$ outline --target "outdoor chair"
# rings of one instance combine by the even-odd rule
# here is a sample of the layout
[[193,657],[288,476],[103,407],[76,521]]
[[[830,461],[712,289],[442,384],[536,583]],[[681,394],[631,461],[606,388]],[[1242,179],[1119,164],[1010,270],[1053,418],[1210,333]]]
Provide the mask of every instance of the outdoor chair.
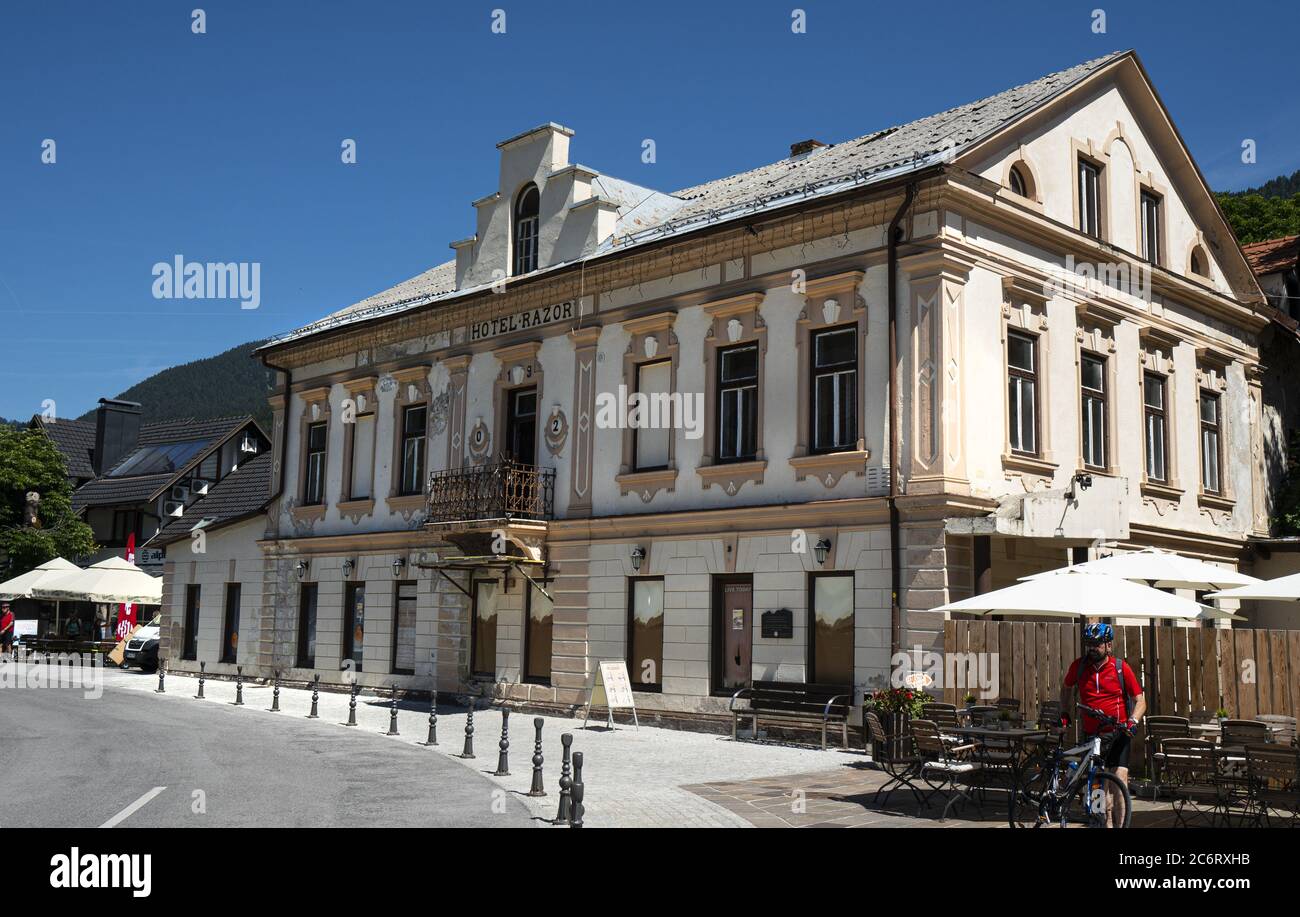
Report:
[[1001,709],[1020,710],[1021,706],[1021,702],[1017,699],[1008,697],[999,697],[995,702],[995,706]]
[[1300,755],[1291,745],[1278,745],[1273,748],[1254,746],[1246,749],[1246,764],[1250,787],[1249,803],[1257,826],[1272,826],[1274,813],[1283,818],[1288,827],[1296,827],[1300,819]]
[[1188,718],[1191,724],[1203,725],[1212,722],[1215,718],[1214,712],[1207,709],[1202,709],[1193,711],[1189,714]]
[[1292,716],[1273,714],[1262,714],[1255,717],[1256,720],[1269,726],[1272,733],[1274,742],[1285,745],[1295,745],[1297,736],[1297,719]]
[[923,801],[921,795],[912,781],[920,775],[921,759],[914,753],[911,736],[904,732],[894,735],[887,734],[877,714],[869,709],[863,714],[868,736],[873,745],[873,760],[891,778],[878,789],[874,797],[874,803],[879,804],[883,795],[886,801],[895,789],[904,785],[920,805]]
[[991,711],[996,712],[998,707],[990,705],[973,705],[966,708],[967,713],[971,720],[972,724],[978,723],[984,714]]
[[1017,737],[984,735],[976,738],[971,755],[973,762],[980,765],[972,783],[972,791],[977,788],[982,799],[987,799],[987,791],[991,789],[1011,792],[1015,787],[1020,759],[1025,750],[1023,740]]
[[1161,769],[1164,758],[1161,749],[1162,742],[1168,739],[1191,738],[1190,721],[1184,717],[1161,715],[1154,715],[1144,718],[1147,772],[1150,777],[1153,799],[1158,799],[1161,783]]
[[[954,705],[939,703],[927,703],[922,706],[922,718],[935,723],[939,728],[941,732],[957,728],[961,725],[957,711]],[[956,736],[949,734],[943,734],[943,740],[952,744],[960,744],[963,740]]]
[[[929,720],[920,719],[911,721],[910,726],[916,753],[921,760],[920,777],[930,792],[925,792],[917,811],[918,818],[935,794],[953,789],[960,780],[968,780],[979,768],[979,764],[970,761],[968,755],[974,746],[970,744],[954,747],[940,732],[939,724]],[[957,800],[953,799],[946,805],[941,820],[946,818],[948,807]]]
[[1228,719],[1221,722],[1221,747],[1232,747],[1258,745],[1271,743],[1272,739],[1271,731],[1266,723],[1254,720]]
[[1206,740],[1187,738],[1169,738],[1162,741],[1162,776],[1173,797],[1173,809],[1177,824],[1184,827],[1190,824],[1188,809],[1191,817],[1208,817],[1211,827],[1217,823],[1222,813],[1226,820],[1226,800],[1223,782],[1219,773],[1219,755],[1214,744]]

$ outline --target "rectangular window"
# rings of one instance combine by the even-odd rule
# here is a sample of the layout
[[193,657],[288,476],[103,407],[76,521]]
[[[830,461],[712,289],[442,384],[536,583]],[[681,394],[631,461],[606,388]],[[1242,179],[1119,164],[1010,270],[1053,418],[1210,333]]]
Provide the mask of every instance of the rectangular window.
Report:
[[813,366],[811,417],[813,421],[813,451],[820,454],[855,448],[858,439],[857,418],[857,333],[856,325],[820,332],[812,336]]
[[474,610],[472,640],[472,674],[496,677],[496,658],[498,582],[491,580],[475,582],[474,599]]
[[1100,168],[1092,163],[1080,160],[1078,164],[1078,183],[1079,227],[1081,231],[1096,238],[1100,238]]
[[819,684],[850,685],[854,684],[854,648],[855,640],[854,589],[855,579],[852,573],[812,574],[809,620],[810,645],[808,681]]
[[300,597],[297,642],[296,667],[310,669],[315,667],[317,615],[317,583],[303,583],[300,588]]
[[1107,445],[1106,364],[1105,359],[1084,353],[1081,359],[1082,456],[1085,466],[1104,470],[1107,466]]
[[320,505],[324,499],[327,444],[327,423],[321,422],[308,425],[307,434],[307,452],[304,494],[303,501],[305,505]]
[[1036,337],[1016,332],[1008,332],[1008,398],[1009,442],[1012,452],[1025,455],[1038,455],[1038,399],[1037,341]]
[[397,583],[394,616],[392,671],[397,674],[414,675],[417,593],[417,585],[413,580]]
[[1221,455],[1221,417],[1219,396],[1202,390],[1199,403],[1201,440],[1201,476],[1203,491],[1212,494],[1222,494],[1222,482],[1220,461]]
[[370,498],[373,494],[372,487],[375,435],[375,413],[369,413],[356,416],[352,432],[350,477],[348,494],[350,500],[362,500]]
[[537,390],[533,387],[512,390],[507,393],[505,443],[505,456],[519,463],[532,466],[536,464],[537,412]]
[[[525,638],[525,654],[524,677],[527,682],[549,684],[551,675],[553,620],[553,601],[530,584],[526,584],[527,600]],[[542,582],[543,588],[551,589],[549,582]]]
[[424,405],[407,406],[402,413],[402,423],[400,495],[415,495],[424,492],[424,482],[426,409]]
[[1168,437],[1166,400],[1167,382],[1165,377],[1154,373],[1144,373],[1143,384],[1145,452],[1145,470],[1148,481],[1167,482],[1167,443]]
[[189,661],[197,661],[197,646],[200,610],[201,586],[196,584],[186,586],[186,597],[184,627],[182,647],[182,659]]
[[222,643],[220,653],[220,662],[234,665],[237,661],[240,621],[241,584],[237,583],[226,583],[225,605],[222,632]]
[[666,468],[669,464],[672,432],[668,396],[671,392],[671,359],[656,362],[640,364],[637,368],[637,394],[644,396],[640,413],[640,419],[634,431],[636,470],[646,470]]
[[629,580],[628,649],[628,669],[633,688],[639,690],[660,691],[662,682],[664,623],[664,583],[662,578],[633,578]]
[[757,452],[758,347],[750,344],[723,350],[718,354],[719,428],[718,457],[721,462],[753,460]]
[[345,593],[343,643],[343,661],[345,665],[351,659],[353,671],[363,672],[366,585],[362,583],[348,583]]
[[1161,260],[1160,242],[1161,198],[1157,195],[1147,191],[1142,191],[1140,200],[1142,256],[1152,264],[1159,264]]

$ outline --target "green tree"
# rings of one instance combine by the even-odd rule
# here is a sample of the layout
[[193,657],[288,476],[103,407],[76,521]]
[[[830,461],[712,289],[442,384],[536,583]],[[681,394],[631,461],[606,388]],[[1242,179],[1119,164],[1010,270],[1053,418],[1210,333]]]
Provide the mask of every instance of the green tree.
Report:
[[[0,551],[8,554],[12,563],[5,578],[19,575],[55,557],[71,558],[91,553],[95,548],[92,529],[77,517],[72,508],[72,488],[66,476],[66,467],[62,456],[49,439],[37,430],[0,429]],[[37,492],[41,497],[35,526],[24,525],[28,492]]]
[[1243,245],[1300,233],[1300,193],[1287,197],[1266,197],[1259,194],[1219,194],[1219,201],[1230,224]]
[[1274,514],[1272,529],[1275,536],[1291,536],[1300,535],[1300,433],[1295,433],[1289,445],[1286,478],[1279,492]]

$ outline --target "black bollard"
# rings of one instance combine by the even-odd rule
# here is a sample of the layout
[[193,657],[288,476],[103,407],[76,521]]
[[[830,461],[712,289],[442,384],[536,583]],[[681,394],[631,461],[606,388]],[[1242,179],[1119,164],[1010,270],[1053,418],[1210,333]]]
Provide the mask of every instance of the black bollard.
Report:
[[548,795],[544,789],[543,774],[543,766],[544,760],[542,748],[542,736],[544,720],[540,717],[533,719],[536,732],[534,753],[532,757],[533,768],[532,773],[532,782],[530,790],[527,795],[533,797],[540,797]]
[[232,705],[244,705],[242,694],[242,666],[237,666],[236,691],[236,698]]
[[571,808],[571,798],[570,793],[572,782],[570,777],[572,734],[564,733],[561,738],[563,749],[561,768],[559,805],[556,818],[553,823],[558,825],[567,824],[570,816]]
[[158,686],[155,693],[165,693],[164,679],[165,675],[165,664],[160,661],[157,668],[158,672]]
[[313,680],[313,686],[310,712],[307,718],[318,718],[318,702],[319,692],[318,692],[320,676],[316,674]]
[[499,755],[497,769],[493,776],[509,776],[508,752],[509,748],[508,725],[510,710],[502,708],[502,730],[499,742]]
[[205,667],[206,663],[201,661],[200,664],[200,671],[197,694],[195,696],[196,699],[204,699],[205,697],[204,689],[205,681]]
[[428,725],[428,736],[426,742],[420,744],[430,747],[438,745],[436,732],[437,722],[437,691],[435,689],[431,691],[431,698],[430,711]]
[[582,828],[584,811],[583,800],[585,792],[585,785],[583,779],[583,752],[576,752],[573,756],[574,775],[571,792],[572,798],[569,821],[569,827],[574,828]]
[[465,728],[464,746],[460,757],[467,759],[471,759],[475,758],[473,747],[473,735],[474,731],[473,722],[474,707],[475,703],[474,698],[469,698],[469,706]]
[[395,684],[392,689],[392,696],[390,712],[390,721],[389,728],[386,734],[390,736],[399,736],[397,721],[398,710],[397,687]]
[[355,680],[351,683],[350,691],[349,710],[348,721],[343,725],[350,726],[357,726],[356,715],[357,684]]
[[280,694],[280,688],[279,684],[280,674],[277,669],[273,675],[273,702],[269,712],[280,712],[279,700]]

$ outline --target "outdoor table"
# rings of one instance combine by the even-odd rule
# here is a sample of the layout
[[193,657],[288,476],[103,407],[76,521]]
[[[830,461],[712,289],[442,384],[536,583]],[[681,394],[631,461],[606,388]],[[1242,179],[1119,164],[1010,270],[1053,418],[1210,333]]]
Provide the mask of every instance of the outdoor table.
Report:
[[[947,733],[976,740],[986,738],[1021,740],[1021,750],[1026,742],[1044,739],[1048,733],[1046,729],[1021,727],[1004,729],[982,726],[965,726],[947,729]],[[1013,784],[1013,793],[1018,790],[1022,782],[1026,755],[1019,753],[1012,756],[1009,766],[1012,772]],[[963,798],[970,802],[975,801],[963,791],[959,790],[957,795],[945,806],[943,818],[947,817],[948,811],[957,800]]]

